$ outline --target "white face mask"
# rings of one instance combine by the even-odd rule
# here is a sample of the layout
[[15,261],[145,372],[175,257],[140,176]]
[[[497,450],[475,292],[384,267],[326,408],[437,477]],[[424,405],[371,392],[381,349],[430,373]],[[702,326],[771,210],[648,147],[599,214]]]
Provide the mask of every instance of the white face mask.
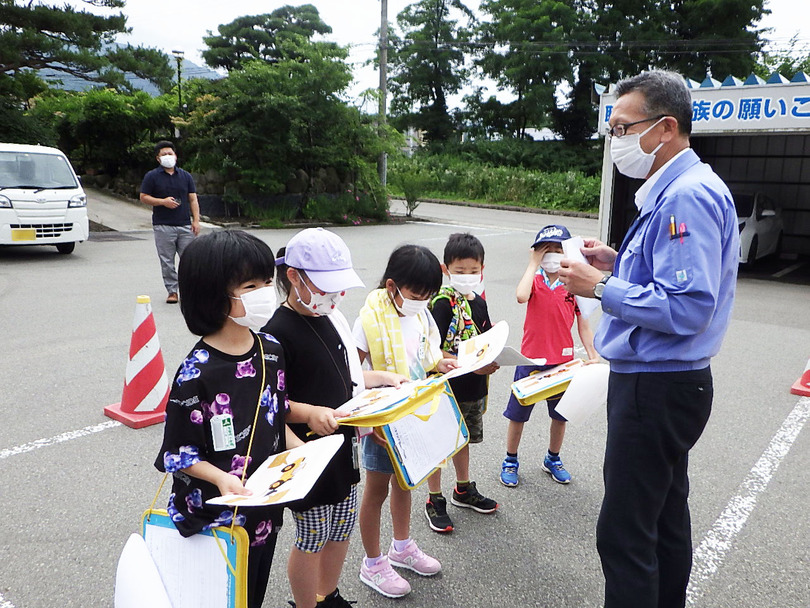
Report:
[[426,310],[429,304],[429,300],[414,300],[405,298],[397,287],[397,291],[402,299],[403,303],[401,308],[392,297],[392,300],[395,307],[401,314],[407,317],[416,316],[425,310]]
[[548,273],[555,274],[559,272],[560,268],[560,261],[564,258],[564,254],[552,252],[547,252],[544,256],[541,262],[542,269]]
[[610,147],[611,157],[619,172],[628,177],[640,179],[646,178],[655,160],[655,153],[663,146],[663,141],[650,153],[645,153],[640,144],[640,138],[652,129],[664,119],[664,116],[643,132],[611,138]]
[[173,154],[170,154],[159,157],[159,161],[162,167],[170,169],[175,167],[177,161],[177,157]]
[[253,290],[238,297],[231,298],[241,300],[246,314],[242,317],[229,317],[237,324],[251,329],[257,331],[264,327],[273,315],[277,307],[277,301],[275,287],[268,286]]
[[337,309],[345,294],[345,291],[337,293],[328,293],[324,294],[312,292],[302,279],[302,285],[306,288],[310,295],[309,304],[304,303],[300,296],[298,290],[294,287],[297,297],[297,301],[303,306],[312,312],[319,316],[328,315]]
[[481,275],[477,274],[449,274],[450,285],[460,293],[466,296],[473,292],[481,284]]

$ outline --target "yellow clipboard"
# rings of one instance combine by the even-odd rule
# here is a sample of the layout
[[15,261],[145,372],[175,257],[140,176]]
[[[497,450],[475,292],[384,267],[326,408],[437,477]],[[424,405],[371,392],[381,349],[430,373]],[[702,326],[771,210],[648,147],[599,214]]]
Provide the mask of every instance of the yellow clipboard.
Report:
[[[382,425],[379,430],[386,441],[386,447],[393,466],[398,484],[403,490],[411,490],[421,485],[469,442],[469,432],[451,388],[445,381],[439,385],[440,391],[432,390],[430,406],[427,412],[418,413],[419,408],[428,404],[427,400],[420,399],[421,405],[412,412],[411,418],[402,417],[388,424]],[[418,445],[404,446],[405,437],[399,434],[399,427],[406,423],[427,429],[432,426],[435,433],[437,424],[442,436],[431,442],[431,448],[435,448],[434,459],[427,467],[423,461],[418,467],[410,467],[407,457],[408,451],[421,451]],[[418,427],[415,432],[419,434]]]
[[181,536],[165,509],[150,509],[144,512],[142,522],[142,534],[174,608],[187,608],[212,605],[234,608],[247,608],[247,579],[249,540],[247,532],[240,526],[215,528],[203,531],[188,538]]
[[384,410],[363,415],[353,415],[348,417],[335,419],[340,424],[361,427],[378,427],[395,422],[414,412],[427,403],[435,401],[436,396],[445,390],[447,384],[441,380],[429,379],[415,384],[407,395],[403,396],[401,400]]
[[580,359],[573,360],[542,372],[535,372],[513,383],[511,389],[519,403],[524,406],[531,405],[565,391],[576,372],[585,362]]

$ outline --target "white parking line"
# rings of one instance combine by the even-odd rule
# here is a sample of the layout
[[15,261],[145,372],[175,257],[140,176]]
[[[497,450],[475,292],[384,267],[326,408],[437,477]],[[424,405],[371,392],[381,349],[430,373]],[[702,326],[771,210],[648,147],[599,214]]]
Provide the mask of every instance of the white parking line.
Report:
[[[88,426],[78,430],[66,432],[50,438],[40,439],[24,444],[10,448],[6,448],[0,451],[0,459],[6,458],[63,442],[71,440],[119,426],[122,424],[117,421],[112,420],[95,425]],[[0,608],[5,608],[1,602]]]
[[777,272],[772,275],[773,278],[780,278],[804,266],[806,262],[801,262],[783,269]]
[[687,604],[691,606],[702,595],[705,585],[720,568],[736,537],[745,524],[756,504],[759,495],[764,491],[810,416],[810,398],[804,397],[795,406],[769,444],[765,451],[738,488],[738,493],[733,497],[693,554],[693,567],[687,591]]

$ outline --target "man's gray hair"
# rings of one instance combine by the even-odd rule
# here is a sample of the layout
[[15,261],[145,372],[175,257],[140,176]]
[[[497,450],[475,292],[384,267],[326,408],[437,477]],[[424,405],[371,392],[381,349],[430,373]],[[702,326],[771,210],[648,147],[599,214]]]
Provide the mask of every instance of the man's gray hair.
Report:
[[687,136],[691,134],[692,112],[692,105],[691,96],[683,77],[674,72],[661,70],[644,71],[633,77],[621,80],[616,85],[616,92],[617,98],[634,91],[641,93],[645,100],[642,110],[649,117],[661,115],[672,116],[677,120],[680,132]]

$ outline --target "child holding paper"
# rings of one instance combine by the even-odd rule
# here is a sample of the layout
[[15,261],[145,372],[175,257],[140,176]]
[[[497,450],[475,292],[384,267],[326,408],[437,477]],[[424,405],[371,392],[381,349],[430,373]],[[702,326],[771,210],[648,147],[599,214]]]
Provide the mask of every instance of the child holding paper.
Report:
[[[396,372],[415,380],[423,379],[432,369],[444,373],[457,366],[453,359],[443,357],[440,348],[441,340],[434,320],[427,310],[430,299],[441,288],[442,272],[438,259],[424,246],[402,245],[392,253],[378,288],[369,294],[352,331],[362,360],[369,359],[372,369]],[[359,518],[361,535],[366,555],[361,566],[360,580],[386,597],[402,597],[411,591],[410,583],[393,570],[392,565],[407,568],[423,576],[433,576],[441,570],[440,562],[421,551],[410,535],[411,492],[400,488],[394,477],[394,468],[382,441],[376,433],[363,438],[363,460],[366,476]],[[380,530],[382,506],[388,496],[391,489],[390,505],[394,537],[387,555],[381,553]]]
[[347,608],[351,604],[339,594],[338,583],[357,518],[357,483],[361,480],[355,451],[356,442],[354,426],[338,427],[334,410],[367,386],[396,385],[407,378],[385,371],[363,371],[348,322],[338,309],[346,290],[364,285],[353,268],[349,249],[337,234],[320,228],[308,228],[294,235],[285,248],[279,251],[277,262],[280,283],[285,300],[265,328],[281,342],[288,368],[285,379],[290,405],[288,420],[293,431],[304,441],[335,432],[344,435],[344,443],[305,499],[289,504],[296,526],[295,540],[288,562],[288,577],[297,608]]
[[[484,264],[484,248],[479,239],[469,233],[457,233],[450,236],[444,250],[442,270],[449,280],[449,284],[442,287],[431,303],[431,311],[442,337],[442,351],[451,356],[457,356],[459,343],[492,328],[486,301],[474,291],[481,283]],[[450,384],[470,433],[469,443],[479,443],[483,441],[483,420],[488,390],[488,375],[497,370],[499,365],[493,363],[475,372],[451,379]],[[469,474],[469,444],[452,457],[456,475],[456,484],[451,497],[451,504],[486,514],[495,512],[499,506],[497,502],[480,494]],[[424,510],[431,529],[440,533],[453,531],[453,523],[447,512],[447,501],[441,493],[441,468],[428,479],[429,496]]]
[[[514,382],[533,373],[546,370],[571,360],[575,357],[571,330],[575,319],[580,339],[591,361],[599,361],[593,343],[593,333],[587,320],[581,315],[574,296],[567,291],[557,277],[563,257],[562,242],[571,237],[568,228],[560,225],[548,225],[538,232],[532,246],[528,265],[516,289],[516,297],[519,304],[528,303],[521,347],[522,354],[530,358],[546,358],[546,366],[516,366]],[[531,415],[534,405],[522,406],[511,393],[504,414],[508,420],[506,456],[502,464],[500,479],[504,486],[513,487],[518,485],[518,449],[525,423]],[[554,410],[562,394],[547,399],[548,414],[551,419],[549,446],[541,467],[556,482],[567,485],[572,477],[563,466],[560,454],[566,428],[566,419]]]
[[178,266],[181,312],[190,331],[201,337],[181,365],[173,381],[166,412],[163,444],[154,466],[174,476],[167,510],[178,531],[185,537],[218,526],[238,525],[244,527],[250,539],[247,586],[248,606],[260,608],[265,594],[279,528],[282,522],[282,507],[253,507],[240,510],[205,504],[208,499],[227,494],[250,495],[242,483],[269,456],[300,444],[293,434],[286,436],[286,395],[284,387],[284,361],[282,348],[271,335],[256,332],[269,320],[277,305],[272,283],[275,269],[273,252],[260,239],[241,231],[222,230],[197,238],[187,247]]

